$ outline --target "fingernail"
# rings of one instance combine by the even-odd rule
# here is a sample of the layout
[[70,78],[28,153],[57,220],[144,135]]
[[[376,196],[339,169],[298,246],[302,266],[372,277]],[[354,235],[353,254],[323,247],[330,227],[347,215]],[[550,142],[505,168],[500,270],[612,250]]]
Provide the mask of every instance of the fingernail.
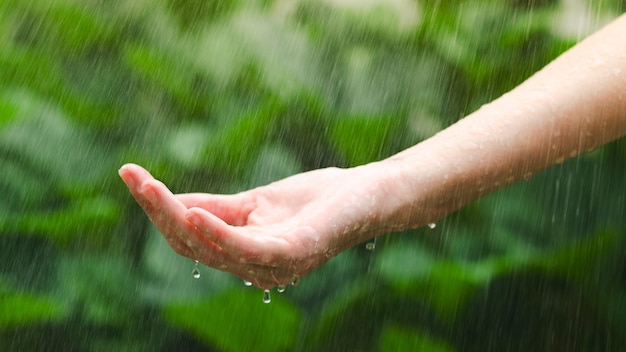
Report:
[[128,177],[127,173],[125,171],[123,166],[118,170],[118,174],[127,185],[130,188],[135,188],[136,185],[135,180],[133,177]]

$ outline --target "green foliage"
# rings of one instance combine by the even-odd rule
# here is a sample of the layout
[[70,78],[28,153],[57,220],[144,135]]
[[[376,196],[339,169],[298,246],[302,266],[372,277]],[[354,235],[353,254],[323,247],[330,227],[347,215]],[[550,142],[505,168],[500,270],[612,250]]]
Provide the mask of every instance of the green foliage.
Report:
[[378,350],[383,351],[409,351],[449,352],[454,350],[447,343],[434,339],[428,336],[416,332],[412,329],[392,325],[385,328],[381,335]]
[[0,294],[0,327],[3,329],[8,329],[20,326],[37,323],[44,321],[57,320],[63,318],[67,311],[64,306],[57,301],[51,298],[22,293],[10,293],[4,292]]
[[224,351],[238,351],[254,349],[263,350],[281,350],[291,347],[295,344],[301,318],[297,308],[276,294],[273,298],[271,304],[261,304],[261,295],[257,292],[244,291],[239,288],[223,292],[220,296],[208,298],[198,304],[188,303],[165,306],[165,317],[175,325],[188,330],[202,340]]
[[623,11],[624,1],[599,1],[577,10],[553,1],[251,1],[120,0],[115,2],[67,0],[0,1],[0,350],[364,350],[468,351],[501,350],[618,350],[625,342],[621,332],[626,328],[626,287],[624,265],[626,142],[619,141],[479,200],[438,223],[434,230],[422,229],[380,238],[375,253],[356,248],[339,256],[281,295],[273,291],[271,305],[261,303],[262,291],[248,288],[225,273],[203,268],[201,280],[190,279],[192,262],[175,254],[158,235],[117,178],[116,169],[126,161],[142,164],[176,191],[234,192],[280,179],[300,171],[327,166],[354,166],[383,158],[426,138],[492,99],[509,90],[580,39],[580,31],[567,25],[571,10],[593,27]]

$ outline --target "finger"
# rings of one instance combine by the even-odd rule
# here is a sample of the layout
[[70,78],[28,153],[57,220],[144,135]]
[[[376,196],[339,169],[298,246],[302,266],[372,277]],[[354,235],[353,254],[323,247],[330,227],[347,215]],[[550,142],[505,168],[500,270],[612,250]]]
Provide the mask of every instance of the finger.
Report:
[[137,165],[133,164],[127,164],[122,166],[118,172],[120,176],[127,186],[131,194],[136,200],[141,207],[145,210],[153,207],[152,206],[151,203],[141,194],[140,190],[142,186],[146,181],[154,179],[150,173],[144,169]]
[[164,235],[168,231],[155,220],[155,216],[158,212],[158,210],[142,191],[143,190],[143,186],[146,182],[154,180],[152,176],[148,171],[137,165],[133,164],[125,164],[119,171],[119,175],[126,184],[131,194],[151,220]]
[[177,200],[167,186],[158,180],[152,179],[143,183],[139,191],[140,195],[151,203],[155,211],[155,215],[161,215],[163,219],[171,219],[176,221],[185,220],[185,216],[187,209],[182,203]]
[[194,252],[195,252],[193,247],[197,247],[197,244],[192,246],[192,241],[186,233],[194,230],[184,217],[187,209],[182,203],[178,202],[171,192],[162,182],[155,180],[147,180],[141,187],[139,194],[140,198],[147,200],[150,205],[147,208],[146,212],[157,228],[165,235],[166,233],[177,238]]
[[174,235],[171,227],[162,225],[154,215],[158,213],[157,210],[141,191],[143,184],[154,179],[150,173],[138,165],[132,164],[127,164],[122,166],[118,172],[120,176],[127,186],[131,194],[136,200],[141,207],[162,234],[168,243],[178,254],[187,256],[191,253],[190,249],[178,237]]
[[[228,224],[218,217],[202,208],[195,207],[188,210],[185,215],[187,220],[205,236],[209,240],[228,252],[234,256],[238,256],[239,251],[235,250],[236,246],[231,241],[233,237],[238,237],[239,235],[234,232]],[[240,263],[246,263],[245,259],[240,259]]]
[[132,193],[137,193],[144,182],[148,180],[154,179],[154,177],[146,170],[140,166],[135,164],[125,164],[119,169],[118,173],[122,179],[126,184]]
[[[280,279],[272,272],[273,268],[253,267],[241,263],[239,259],[210,242],[196,230],[190,232],[186,225],[180,226],[180,212],[187,209],[185,202],[191,205],[206,206],[210,209],[217,210],[224,209],[223,213],[226,218],[231,217],[232,221],[241,214],[225,211],[231,207],[225,206],[221,207],[212,205],[222,202],[232,204],[232,207],[237,207],[237,201],[233,202],[230,196],[194,194],[177,195],[176,198],[183,204],[184,210],[180,205],[173,201],[171,193],[167,187],[154,179],[148,171],[137,165],[127,164],[120,168],[119,174],[131,193],[170,246],[177,254],[197,260],[210,267],[230,273],[252,283],[258,287],[269,289],[282,282],[286,285],[289,281],[290,274],[279,275]],[[188,244],[197,249],[193,251]]]
[[256,286],[265,289],[269,289],[278,286],[286,286],[293,281],[294,274],[291,272],[279,267],[256,266],[249,266],[247,272],[249,275],[246,281],[250,281]]
[[188,208],[197,207],[204,209],[218,217],[228,224],[236,226],[241,226],[245,225],[249,214],[256,206],[253,198],[246,193],[242,193],[233,195],[220,195],[200,193],[189,193],[187,194],[179,194],[175,197]]
[[150,173],[138,165],[130,164],[126,164],[120,168],[119,175],[129,188],[130,192],[155,226],[163,236],[169,245],[177,254],[190,257],[193,256],[193,252],[175,233],[172,227],[163,222],[159,215],[158,209],[150,202],[141,191],[143,184],[154,179]]
[[189,253],[189,248],[176,236],[172,233],[172,229],[162,224],[155,215],[158,214],[158,210],[142,192],[143,185],[147,182],[154,181],[154,177],[146,170],[138,165],[132,164],[126,164],[119,169],[119,174],[128,187],[131,193],[141,207],[158,229],[164,236],[170,246],[178,253],[183,255]]
[[187,220],[191,223],[209,240],[239,259],[241,263],[254,263],[264,265],[274,264],[275,258],[285,257],[281,254],[285,252],[285,241],[277,237],[257,235],[253,235],[249,234],[247,228],[230,226],[221,219],[201,208],[192,208],[187,211]]
[[[254,244],[256,240],[244,235],[238,234],[236,230],[219,218],[201,208],[193,208],[187,211],[187,219],[192,220],[199,216],[194,225],[202,235],[207,237],[210,242],[215,242],[219,249],[218,253],[213,255],[206,264],[230,273],[263,289],[269,289],[278,285],[287,285],[293,281],[294,271],[289,264],[271,263],[270,257],[262,258],[260,254],[272,255],[270,251],[263,251],[260,246]],[[215,238],[228,238],[232,239],[239,238],[244,241],[249,240],[246,246],[241,246],[226,251],[222,246],[228,241],[222,241],[222,244],[216,242]]]
[[193,258],[194,254],[190,247],[187,246],[178,236],[174,234],[174,230],[170,226],[166,226],[165,228],[158,230],[163,236],[167,242],[170,247],[178,254],[189,258]]
[[187,209],[171,192],[164,184],[157,180],[151,180],[144,183],[141,192],[153,205],[153,213],[149,215],[158,228],[169,229],[169,233],[178,238],[189,248],[193,254],[192,259],[198,260],[202,259],[205,262],[216,262],[211,258],[217,254],[219,261],[219,255],[223,256],[221,248],[200,233],[197,228],[190,223],[186,218]]

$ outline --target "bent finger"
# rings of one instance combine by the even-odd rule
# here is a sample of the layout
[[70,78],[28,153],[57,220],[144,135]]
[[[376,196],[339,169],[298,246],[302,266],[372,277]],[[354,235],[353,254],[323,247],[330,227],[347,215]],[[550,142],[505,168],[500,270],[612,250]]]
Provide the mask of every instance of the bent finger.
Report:
[[144,183],[141,192],[153,205],[152,212],[149,216],[158,228],[162,229],[166,229],[169,234],[177,238],[190,248],[194,259],[207,258],[220,248],[200,234],[196,228],[187,221],[186,216],[187,208],[175,198],[171,191],[162,183],[156,180],[151,180]]
[[137,165],[133,164],[125,164],[117,172],[128,188],[131,194],[142,208],[145,210],[152,210],[152,205],[141,193],[141,186],[147,181],[154,179],[148,171]]
[[248,216],[255,206],[253,198],[244,194],[226,195],[198,193],[175,194],[175,196],[178,200],[188,208],[196,207],[204,209],[218,217],[228,224],[236,226],[243,226],[247,221]]
[[154,180],[154,177],[146,170],[140,166],[135,164],[125,164],[119,169],[118,173],[128,188],[131,194],[155,226],[164,237],[168,243],[178,254],[186,256],[190,254],[190,250],[181,239],[176,236],[172,228],[164,223],[160,217],[158,210],[155,206],[145,195],[142,190],[145,183]]
[[250,231],[250,227],[243,227],[231,226],[215,215],[200,208],[192,208],[187,211],[187,218],[199,231],[204,236],[209,240],[239,259],[241,263],[253,263],[261,265],[275,265],[289,256],[285,255],[288,251],[288,243],[282,238],[265,235],[258,233],[253,235]]

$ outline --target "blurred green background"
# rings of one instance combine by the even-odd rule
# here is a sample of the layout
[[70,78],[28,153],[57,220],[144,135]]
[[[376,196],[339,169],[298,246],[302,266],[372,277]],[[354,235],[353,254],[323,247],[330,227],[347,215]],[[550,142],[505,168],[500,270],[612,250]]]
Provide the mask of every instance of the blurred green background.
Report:
[[179,0],[2,0],[0,10],[0,351],[68,350],[77,351],[292,351],[488,351],[566,351],[619,350],[626,342],[626,142],[620,140],[481,199],[438,223],[436,229],[418,229],[379,238],[375,251],[366,251],[363,245],[347,251],[282,294],[272,291],[272,304],[262,304],[262,292],[229,275],[201,266],[202,278],[192,280],[193,261],[177,256],[157,233],[116,174],[125,162],[141,163],[176,192],[199,191],[230,194],[299,172],[326,166],[349,167],[383,158],[421,141],[517,85],[569,47],[626,9],[623,1],[546,0],[244,1]]

